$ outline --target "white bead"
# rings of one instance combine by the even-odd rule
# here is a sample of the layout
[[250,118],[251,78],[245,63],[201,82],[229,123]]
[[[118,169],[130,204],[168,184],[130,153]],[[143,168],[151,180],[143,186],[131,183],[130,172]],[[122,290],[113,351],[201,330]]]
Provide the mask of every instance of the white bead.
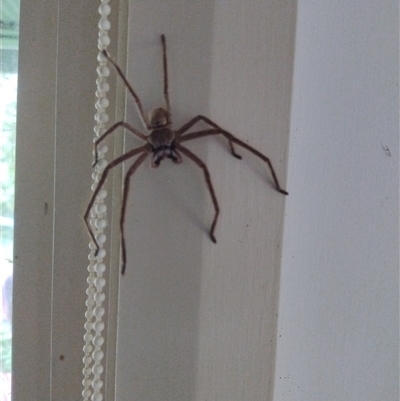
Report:
[[108,77],[110,75],[110,71],[108,67],[106,66],[98,66],[96,70],[97,70],[98,75],[101,77]]
[[92,341],[93,337],[94,336],[90,333],[86,333],[84,336],[84,340],[88,342]]
[[88,354],[93,350],[93,346],[89,344],[88,344],[83,347],[83,351]]
[[84,399],[88,399],[86,398],[90,397],[91,393],[91,390],[88,389],[84,389],[82,392],[82,397],[83,395]]
[[94,401],[103,401],[103,395],[100,393],[96,393],[92,395],[91,400]]
[[90,367],[85,367],[82,371],[83,375],[85,376],[89,376],[91,374],[92,370]]
[[101,175],[97,173],[97,169],[96,172],[95,171],[92,175],[92,179],[93,179],[95,184],[97,185],[99,183],[101,176]]
[[106,198],[107,195],[107,191],[105,189],[101,189],[103,190],[100,190],[97,196],[100,199],[102,199]]
[[101,333],[104,329],[104,322],[100,321],[96,321],[94,325],[94,329],[96,333]]
[[[88,267],[87,269],[89,273],[94,273],[94,264],[91,263]],[[91,260],[93,260],[94,262],[95,258],[93,253],[93,257],[92,255]]]
[[[96,134],[96,136],[100,136],[105,132],[105,128],[104,125],[97,125],[94,127],[94,131]],[[94,137],[93,140],[93,142],[96,142],[98,138]]]
[[101,233],[102,234],[97,235],[96,238],[99,244],[104,244],[106,240],[106,236],[105,235]]
[[108,35],[104,34],[100,36],[99,35],[98,42],[98,48],[101,49],[108,46],[110,43],[110,37]]
[[94,118],[97,122],[101,123],[105,123],[109,121],[109,116],[104,112],[99,112],[95,114]]
[[92,299],[87,299],[85,303],[86,306],[89,307],[93,307],[95,305],[95,301]]
[[102,17],[99,21],[98,26],[100,30],[102,30],[106,31],[110,30],[111,25],[109,20],[105,17]]
[[95,300],[97,304],[101,304],[105,299],[105,294],[101,292],[99,292],[94,295],[94,300]]
[[104,370],[102,365],[99,365],[97,364],[93,366],[92,369],[93,374],[97,375],[101,375],[103,373],[103,369]]
[[84,324],[84,328],[88,331],[92,330],[93,326],[93,323],[91,322],[87,322]]
[[92,380],[88,378],[86,378],[82,380],[82,385],[85,387],[89,387],[91,384]]
[[85,312],[85,317],[89,320],[93,318],[93,312],[88,310]]
[[90,289],[89,287],[86,291],[86,294],[89,296],[93,296],[94,292],[95,294],[95,290],[92,286]]
[[96,317],[100,319],[105,313],[105,311],[103,307],[96,307],[93,312]]
[[88,356],[86,356],[83,358],[83,362],[85,365],[89,365],[92,361],[92,357]]
[[98,253],[97,258],[98,261],[102,259],[106,256],[106,252],[105,249],[101,248]]
[[98,152],[100,154],[105,154],[108,150],[108,146],[106,145],[102,145],[104,146],[99,147]]
[[92,240],[89,244],[89,248],[93,250],[96,249],[96,246],[94,242]]
[[99,51],[97,55],[97,59],[99,62],[100,63],[105,62],[107,59],[103,53],[103,51]]
[[93,380],[92,385],[92,386],[95,390],[99,390],[101,389],[103,385],[103,381],[99,379],[95,379],[97,380]]
[[106,227],[107,225],[107,221],[104,219],[97,219],[95,223],[95,225],[98,229],[102,229]]
[[103,96],[103,93],[101,91],[97,90],[96,89],[95,95],[98,99],[99,98]]
[[91,285],[93,285],[95,281],[95,278],[93,276],[89,276],[87,279],[87,283]]
[[100,15],[104,15],[105,16],[109,15],[111,11],[111,7],[107,4],[103,4],[99,6],[98,10]]
[[110,88],[109,84],[105,81],[100,81],[96,84],[98,85],[98,89],[101,93],[105,93],[109,91],[110,89]]
[[103,159],[99,160],[99,161],[96,167],[99,169],[103,170],[107,165],[108,164],[107,160]]
[[97,347],[101,347],[103,345],[104,341],[104,337],[100,336],[96,336],[93,341],[93,344]]
[[109,105],[109,100],[105,97],[101,97],[101,99],[100,97],[96,103],[99,107],[104,109],[108,107]]
[[99,350],[93,352],[93,359],[97,362],[101,361],[103,359],[104,355],[103,351]]
[[106,280],[102,277],[100,277],[96,279],[94,285],[95,283],[96,288],[99,290],[100,290],[105,286],[106,282]]
[[104,214],[107,210],[107,206],[104,204],[100,204],[96,205],[95,209],[98,214]]
[[95,266],[96,273],[100,274],[105,273],[103,272],[107,269],[106,268],[105,264],[101,263],[97,263]]
[[95,260],[95,257],[93,252],[91,252],[88,256],[88,258],[91,262]]

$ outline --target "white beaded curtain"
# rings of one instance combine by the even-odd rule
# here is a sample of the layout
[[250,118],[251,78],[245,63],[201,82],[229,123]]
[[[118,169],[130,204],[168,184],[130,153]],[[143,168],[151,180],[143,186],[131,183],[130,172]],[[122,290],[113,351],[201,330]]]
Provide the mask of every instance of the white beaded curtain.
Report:
[[[104,202],[108,192],[103,188],[96,198],[90,214],[90,223],[99,246],[99,251],[95,256],[96,246],[92,240],[89,245],[90,253],[88,257],[90,262],[88,267],[89,275],[87,279],[88,287],[86,291],[88,297],[86,302],[87,310],[85,314],[87,320],[85,324],[84,347],[83,391],[82,392],[83,400],[103,401],[103,382],[101,378],[104,368],[102,363],[104,355],[102,348],[104,341],[103,332],[105,325],[102,319],[106,309],[102,306],[105,299],[104,289],[106,281],[103,275],[106,269],[104,261],[106,254],[104,247],[106,237],[103,231],[107,224],[107,208]],[[94,141],[105,132],[105,125],[109,119],[106,110],[109,104],[107,93],[109,89],[107,78],[110,72],[107,66],[107,61],[101,52],[107,49],[110,42],[108,34],[110,27],[108,16],[111,11],[109,0],[101,0],[99,8],[100,18],[98,26],[99,30],[98,46],[99,50],[98,57],[99,64],[97,68],[98,77],[96,81],[97,86],[96,95],[97,100],[95,106],[97,110],[95,116]],[[98,162],[92,175],[93,180],[92,191],[96,189],[102,172],[107,165],[105,157],[108,148],[103,143],[98,150]]]

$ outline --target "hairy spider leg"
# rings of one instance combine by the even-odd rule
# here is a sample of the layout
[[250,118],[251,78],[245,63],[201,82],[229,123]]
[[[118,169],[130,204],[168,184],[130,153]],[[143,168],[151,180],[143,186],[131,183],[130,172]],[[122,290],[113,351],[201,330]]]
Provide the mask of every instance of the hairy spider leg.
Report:
[[168,72],[167,61],[166,42],[165,35],[163,34],[162,33],[161,38],[163,54],[163,63],[164,85],[164,96],[166,105],[167,117],[168,124],[171,124],[171,114],[169,97],[168,88]]
[[190,133],[185,135],[178,138],[179,143],[207,136],[220,134],[224,136],[231,142],[233,142],[242,147],[246,149],[261,159],[268,165],[277,191],[285,195],[289,195],[287,191],[281,188],[276,174],[270,159],[252,147],[248,145],[242,141],[238,139],[227,131],[220,129],[213,130],[207,130]]
[[120,222],[121,243],[122,259],[122,263],[121,274],[124,275],[126,267],[126,247],[124,229],[125,218],[127,201],[129,193],[129,187],[130,179],[137,169],[144,161],[148,156],[151,150],[145,152],[137,158],[126,174],[124,181],[123,194],[123,199],[121,211]]
[[[200,115],[198,115],[185,124],[179,129],[176,132],[176,136],[179,137],[185,132],[198,122],[202,121],[206,123],[217,130],[219,134],[220,133],[227,132],[220,127],[218,125],[208,118],[204,116]],[[236,153],[232,142],[230,138],[228,137],[227,137],[232,155],[239,159],[243,159],[240,155]]]
[[182,145],[178,144],[177,149],[189,158],[195,163],[203,170],[206,183],[211,196],[215,211],[214,218],[211,225],[210,233],[210,237],[213,243],[217,243],[216,238],[214,234],[215,229],[219,213],[219,206],[208,169],[205,163],[197,156],[188,149]]
[[109,164],[104,170],[97,186],[88,205],[87,209],[84,215],[84,220],[88,230],[89,234],[96,246],[95,256],[97,256],[99,249],[99,245],[96,239],[93,231],[91,226],[89,222],[89,218],[90,212],[92,208],[96,198],[104,183],[110,170],[123,162],[128,159],[133,157],[138,154],[144,152],[149,152],[152,150],[151,145],[147,144],[132,150],[119,157]]
[[[240,146],[241,146],[260,158],[261,159],[268,164],[271,173],[276,187],[276,190],[281,193],[285,195],[289,195],[289,194],[286,190],[282,189],[280,185],[276,174],[272,164],[269,158],[264,155],[252,147],[248,145],[242,141],[238,139],[231,134],[228,133],[232,141]],[[227,135],[223,133],[221,133],[225,136]]]
[[147,117],[145,113],[141,102],[139,98],[128,81],[124,74],[120,68],[111,58],[105,50],[103,50],[103,54],[111,63],[115,68],[118,74],[121,78],[125,84],[129,91],[133,97],[134,98],[137,109],[142,121],[143,126],[149,131],[151,130],[151,126]]
[[122,126],[127,129],[140,138],[146,141],[147,141],[147,137],[142,133],[138,130],[133,127],[129,124],[123,121],[119,121],[121,122],[116,123],[111,127],[102,135],[96,140],[94,144],[95,152],[95,158],[94,162],[92,166],[94,167],[97,165],[98,161],[98,146],[100,142],[101,142],[109,135],[119,127]]

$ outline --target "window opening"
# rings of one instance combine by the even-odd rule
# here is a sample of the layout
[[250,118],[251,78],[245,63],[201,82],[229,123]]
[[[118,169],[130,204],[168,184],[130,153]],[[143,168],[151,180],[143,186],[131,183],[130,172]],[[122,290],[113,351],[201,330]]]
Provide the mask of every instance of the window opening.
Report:
[[16,112],[17,101],[18,63],[19,18],[20,0],[2,0],[0,7],[0,132],[0,297],[1,301],[0,316],[0,401],[11,401],[11,374],[12,362],[11,357],[12,335],[12,283],[13,259],[14,211],[15,167]]

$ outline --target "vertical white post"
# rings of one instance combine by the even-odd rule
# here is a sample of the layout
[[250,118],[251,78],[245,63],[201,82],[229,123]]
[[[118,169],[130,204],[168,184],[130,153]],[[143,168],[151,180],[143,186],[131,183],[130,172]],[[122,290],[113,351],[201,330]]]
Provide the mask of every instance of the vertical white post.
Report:
[[[186,400],[264,400],[272,398],[281,246],[285,197],[275,191],[267,166],[248,151],[236,148],[243,158],[240,162],[230,154],[225,138],[205,138],[186,144],[208,164],[222,213],[216,229],[217,245],[211,242],[208,233],[213,215],[213,209],[202,171],[188,159],[178,166],[166,159],[156,171],[143,165],[132,178],[127,219],[128,264],[126,274],[121,280],[117,363],[117,399]],[[169,65],[169,89],[174,127],[178,127],[197,114],[205,114],[223,127],[271,158],[282,186],[286,187],[285,171],[288,143],[296,6],[276,1],[239,2],[183,1],[177,3],[153,1],[141,2],[131,1],[128,48],[128,76],[147,110],[163,104],[160,33],[166,34]],[[142,129],[130,98],[127,115],[130,122]],[[130,138],[127,146],[138,146],[141,142]]]
[[399,371],[398,346],[399,189],[399,104],[398,89],[399,69],[398,2],[390,0],[375,2],[354,1],[325,2],[300,0],[298,12],[289,169],[290,196],[287,203],[280,301],[275,400],[302,399],[310,401],[331,400],[397,400]]

